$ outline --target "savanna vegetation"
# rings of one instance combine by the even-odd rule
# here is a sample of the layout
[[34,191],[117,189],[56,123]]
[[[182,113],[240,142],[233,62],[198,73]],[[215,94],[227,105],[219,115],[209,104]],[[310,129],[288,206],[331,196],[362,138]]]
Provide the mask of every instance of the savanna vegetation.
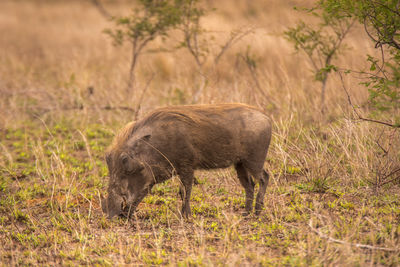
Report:
[[[210,0],[142,1],[115,0],[93,1],[2,0],[0,4],[0,259],[1,265],[176,265],[181,266],[238,265],[259,266],[382,265],[395,266],[400,264],[400,220],[399,47],[399,5],[394,1],[282,1]],[[271,176],[265,199],[265,207],[259,216],[243,216],[245,195],[233,169],[195,173],[199,184],[193,187],[191,203],[193,217],[188,221],[180,216],[179,181],[175,178],[153,188],[153,192],[144,199],[132,219],[120,218],[107,219],[100,209],[100,198],[106,194],[108,172],[104,158],[104,151],[120,128],[159,106],[222,102],[243,102],[259,107],[269,115],[273,124],[273,137],[265,164]]]

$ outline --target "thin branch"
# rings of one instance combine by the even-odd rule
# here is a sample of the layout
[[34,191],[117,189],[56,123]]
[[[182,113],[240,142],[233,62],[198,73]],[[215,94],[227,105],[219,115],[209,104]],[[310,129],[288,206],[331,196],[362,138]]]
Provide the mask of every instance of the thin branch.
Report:
[[253,32],[253,28],[250,28],[244,31],[239,31],[235,33],[234,32],[231,36],[221,48],[221,49],[217,56],[215,57],[214,62],[216,64],[218,64],[219,60],[222,56],[227,50],[228,48],[232,46],[243,38],[249,34]]
[[137,111],[133,108],[124,106],[111,106],[93,107],[85,107],[85,108],[81,105],[82,106],[77,106],[61,108],[49,108],[43,111],[41,114],[42,115],[55,110],[66,110],[64,111],[73,110],[81,110],[86,109],[93,110],[97,109],[106,110],[124,110],[134,113]]
[[[129,107],[123,106],[102,106],[104,107],[100,107],[100,109],[109,110],[123,110],[133,112],[135,112],[135,109]],[[91,108],[89,109],[93,109],[95,108]]]
[[369,31],[367,25],[367,17],[368,16],[364,17],[363,26],[364,24],[364,29],[367,34],[370,38],[372,40],[376,43],[378,43],[378,42],[375,38]]
[[[352,76],[358,79],[363,79],[364,77],[365,76],[361,76],[361,75],[366,75],[370,77],[370,78],[374,77],[373,78],[381,79],[383,77],[378,75],[379,71],[376,74],[367,72],[365,71],[361,71],[351,70],[351,73],[359,74],[360,76],[359,76]],[[344,72],[348,71],[347,69],[343,68],[338,68],[338,71],[344,71]]]
[[129,77],[127,89],[128,93],[130,92],[135,81],[135,70],[136,64],[139,54],[139,52],[137,52],[137,39],[135,39],[134,41],[133,39],[132,45],[131,60],[129,72]]
[[314,58],[312,57],[312,53],[307,52],[307,50],[305,46],[300,42],[299,43],[300,47],[304,52],[305,50],[306,55],[309,57],[311,64],[312,62],[312,66],[313,66],[315,71],[318,71],[319,69],[316,63],[315,62]]
[[258,79],[255,67],[249,62],[249,59],[248,59],[242,55],[241,56],[242,58],[246,64],[247,67],[249,71],[258,90],[262,95],[265,99],[269,101],[270,100],[269,96],[265,93],[263,89],[262,89]]
[[[191,33],[190,32],[189,26],[186,26],[184,30],[186,45],[189,51],[195,59],[196,63],[197,64],[199,68],[201,68],[204,62],[201,62],[199,55],[197,43],[197,32]],[[195,47],[192,46],[192,38],[194,39]]]
[[201,56],[199,50],[198,45],[197,34],[200,29],[199,22],[198,18],[193,20],[190,17],[191,12],[193,7],[193,1],[190,1],[189,6],[186,11],[187,12],[184,17],[185,22],[183,24],[182,31],[184,35],[184,41],[186,46],[190,53],[194,58],[196,63],[200,70],[205,60],[205,59],[201,60],[200,57]]
[[382,186],[393,182],[397,180],[400,180],[400,175],[396,177],[387,181],[380,183],[379,187],[380,186]]
[[384,70],[385,62],[385,58],[384,54],[383,47],[384,46],[380,45],[381,54],[382,64],[381,66],[378,66],[378,70],[377,74],[380,73],[382,73],[385,78],[385,79],[389,79],[388,78]]
[[134,85],[136,79],[135,74],[135,70],[139,56],[141,55],[143,49],[147,44],[149,42],[154,39],[154,35],[152,35],[138,43],[138,39],[133,40],[132,45],[132,56],[130,68],[129,73],[129,78],[127,90],[130,91]]
[[91,0],[91,1],[96,7],[102,16],[103,16],[107,19],[111,19],[112,17],[112,15],[107,11],[99,0]]
[[152,73],[151,77],[148,80],[139,98],[138,105],[135,111],[134,118],[134,120],[137,120],[141,107],[141,104],[143,100],[143,98],[145,94],[148,89],[151,82],[154,78],[155,77],[155,73]]
[[[393,175],[399,172],[400,172],[400,168],[398,168],[396,169],[390,173],[386,175],[381,179],[384,180]],[[400,175],[396,177],[384,182],[380,184],[380,186],[393,182],[400,178]]]
[[[376,141],[375,142],[380,149],[381,149],[384,154],[385,157],[388,153],[388,150],[383,147],[379,142],[379,139]],[[383,135],[381,133],[381,136],[379,138]]]
[[353,246],[359,248],[374,250],[379,250],[391,252],[396,252],[400,250],[397,248],[391,248],[381,247],[369,245],[362,244],[356,243],[352,243],[345,241],[333,238],[329,236],[322,233],[315,228],[314,228],[312,224],[312,220],[310,219],[308,226],[309,226],[311,230],[322,238],[326,239],[331,242],[347,245]]
[[339,70],[339,73],[338,71],[341,81],[342,87],[345,92],[347,96],[348,101],[354,112],[357,116],[359,120],[371,122],[375,123],[380,124],[394,128],[400,128],[400,125],[394,124],[392,124],[388,122],[381,121],[363,117],[364,116],[361,116],[353,104],[349,93],[345,87],[342,75]]

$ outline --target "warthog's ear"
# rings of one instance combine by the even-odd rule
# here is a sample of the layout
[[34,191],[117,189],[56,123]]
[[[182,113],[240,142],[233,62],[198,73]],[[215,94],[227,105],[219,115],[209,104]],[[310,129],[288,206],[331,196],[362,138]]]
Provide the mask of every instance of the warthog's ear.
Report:
[[141,138],[141,139],[145,141],[149,141],[149,140],[151,136],[152,135],[146,135]]
[[143,169],[144,167],[142,163],[135,159],[134,159],[127,154],[128,153],[123,152],[122,154],[121,152],[120,158],[124,171],[128,173],[134,173],[139,171]]

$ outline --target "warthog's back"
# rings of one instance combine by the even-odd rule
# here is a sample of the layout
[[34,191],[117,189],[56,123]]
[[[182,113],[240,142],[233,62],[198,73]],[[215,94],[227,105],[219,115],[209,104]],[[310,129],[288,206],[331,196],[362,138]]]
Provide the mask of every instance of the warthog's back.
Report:
[[250,155],[253,161],[255,157],[263,161],[270,141],[271,129],[268,117],[259,110],[253,107],[242,104],[217,104],[213,105],[191,105],[161,108],[154,111],[143,119],[137,122],[133,130],[133,139],[140,138],[147,135],[151,135],[151,143],[164,154],[169,156],[171,161],[176,162],[180,160],[187,161],[192,161],[194,168],[219,168],[226,167],[240,160],[247,160]]

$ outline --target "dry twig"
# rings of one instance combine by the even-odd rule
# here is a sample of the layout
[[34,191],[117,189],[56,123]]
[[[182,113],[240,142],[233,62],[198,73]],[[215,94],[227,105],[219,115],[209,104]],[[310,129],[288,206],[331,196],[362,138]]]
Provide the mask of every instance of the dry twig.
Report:
[[390,248],[380,247],[369,245],[362,244],[356,243],[352,243],[337,239],[331,237],[322,233],[312,226],[312,220],[311,218],[308,225],[312,231],[320,236],[320,237],[325,239],[331,242],[347,245],[353,246],[359,248],[374,250],[379,250],[391,252],[396,252],[400,250],[397,248]]

